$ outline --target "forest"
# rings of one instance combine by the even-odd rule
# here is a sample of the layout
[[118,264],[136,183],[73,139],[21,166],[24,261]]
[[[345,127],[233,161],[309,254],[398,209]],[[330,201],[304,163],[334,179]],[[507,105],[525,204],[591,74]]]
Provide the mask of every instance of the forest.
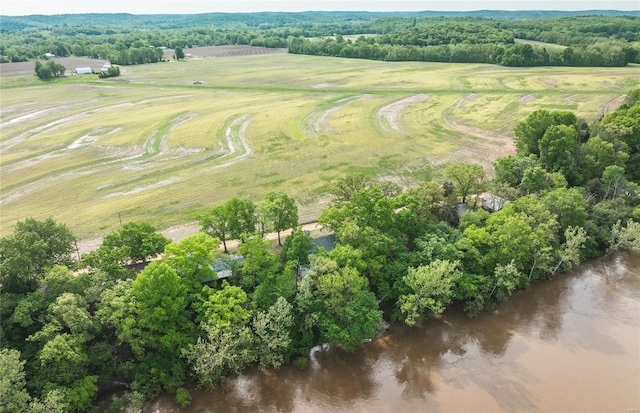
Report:
[[[52,217],[41,222],[31,218],[18,222],[12,234],[0,239],[0,355],[2,410],[8,412],[93,411],[100,396],[124,390],[105,410],[139,409],[144,401],[162,392],[174,393],[178,404],[186,407],[190,402],[189,386],[214,387],[251,364],[270,370],[289,362],[304,370],[312,347],[326,343],[352,353],[393,322],[414,326],[456,305],[472,317],[509,298],[515,292],[588,260],[621,251],[640,253],[640,88],[629,92],[622,106],[590,124],[569,111],[536,110],[519,122],[515,129],[517,154],[497,159],[491,179],[480,165],[469,163],[446,164],[443,180],[431,179],[427,170],[417,186],[406,188],[359,173],[346,175],[332,187],[332,204],[322,212],[318,222],[337,239],[334,249],[315,248],[311,238],[298,227],[297,202],[284,192],[269,192],[260,203],[235,197],[200,216],[201,231],[174,243],[166,238],[149,222],[128,222],[104,238],[98,249],[78,257],[75,234]],[[487,211],[481,207],[481,194],[494,194]],[[278,242],[263,239],[265,232],[278,232]],[[239,241],[237,249],[227,247],[230,240]],[[280,237],[282,231],[294,228],[290,236]],[[460,204],[470,209],[459,215]],[[231,271],[220,278],[221,269]]]
[[[624,66],[630,63],[640,63],[640,17],[636,12],[614,13],[544,13],[525,15],[520,12],[480,12],[442,15],[423,13],[308,12],[296,13],[210,14],[186,16],[152,15],[145,16],[125,15],[80,15],[3,17],[0,44],[0,62],[17,62],[44,58],[46,52],[60,57],[85,56],[109,60],[113,63],[123,65],[153,63],[163,60],[161,48],[225,45],[248,45],[290,49],[291,53],[396,61],[421,61],[471,63],[490,63],[508,66]],[[355,41],[344,36],[357,36]]]

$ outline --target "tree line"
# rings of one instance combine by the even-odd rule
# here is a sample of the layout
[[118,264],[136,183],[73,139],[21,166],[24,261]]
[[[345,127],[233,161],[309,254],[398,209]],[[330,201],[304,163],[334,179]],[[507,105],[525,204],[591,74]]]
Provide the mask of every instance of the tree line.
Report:
[[[98,249],[77,258],[74,233],[51,218],[40,222],[31,218],[18,222],[12,234],[0,239],[0,366],[4,374],[0,386],[4,411],[89,411],[99,393],[125,390],[125,395],[113,401],[107,411],[140,406],[143,401],[161,392],[173,392],[181,405],[189,405],[188,384],[211,388],[251,364],[269,370],[290,362],[305,369],[310,348],[327,343],[351,352],[384,330],[385,323],[403,323],[412,327],[456,304],[472,317],[507,299],[515,291],[566,270],[583,261],[622,250],[640,252],[640,90],[631,91],[621,107],[590,124],[566,111],[536,110],[515,127],[517,154],[497,159],[492,180],[480,165],[454,162],[445,167],[442,181],[426,177],[413,187],[406,188],[362,174],[350,174],[333,183],[333,203],[320,214],[319,222],[334,233],[337,241],[333,250],[315,249],[309,236],[299,229],[296,202],[284,192],[271,192],[259,203],[234,197],[200,216],[201,231],[172,243],[148,223],[130,222],[105,237]],[[263,238],[265,232],[279,232],[294,227],[293,232],[275,245]],[[220,251],[220,244],[238,238],[237,257]],[[491,213],[479,207],[481,193],[495,194]],[[218,279],[216,264],[232,270],[229,277]],[[137,275],[130,265],[140,262],[149,264]],[[460,203],[476,208],[459,216]]]
[[[178,27],[163,27],[157,22],[144,30],[129,26],[125,17],[120,25],[91,24],[91,17],[85,23],[49,25],[37,28],[4,29],[0,44],[0,62],[19,61],[41,58],[48,52],[63,57],[74,55],[105,59],[117,64],[127,65],[159,62],[163,60],[161,48],[230,45],[237,44],[289,49],[294,53],[386,60],[415,60],[424,61],[490,63],[511,66],[563,65],[568,66],[623,66],[629,63],[639,63],[640,19],[636,16],[580,16],[557,19],[503,20],[499,18],[469,17],[410,17],[371,13],[280,14],[275,13],[261,16],[247,15],[246,22],[236,16],[200,26],[197,19],[189,25]],[[515,43],[515,39],[526,39],[568,46],[565,50],[557,46],[546,47]],[[343,40],[343,35],[366,35],[357,41]]]

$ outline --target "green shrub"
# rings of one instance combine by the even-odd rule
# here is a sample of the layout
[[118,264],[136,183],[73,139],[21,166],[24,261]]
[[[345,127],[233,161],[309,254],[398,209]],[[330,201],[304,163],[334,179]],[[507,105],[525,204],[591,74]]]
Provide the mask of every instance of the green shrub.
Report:
[[180,388],[176,390],[176,395],[175,399],[177,404],[183,408],[184,408],[188,407],[191,403],[192,399],[190,394],[188,390],[184,388]]

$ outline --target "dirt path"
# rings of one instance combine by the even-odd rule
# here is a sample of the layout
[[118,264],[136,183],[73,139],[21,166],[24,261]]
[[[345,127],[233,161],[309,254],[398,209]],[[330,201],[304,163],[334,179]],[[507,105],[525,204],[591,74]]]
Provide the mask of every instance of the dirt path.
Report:
[[476,99],[481,96],[476,94],[471,94],[463,97],[454,105],[443,111],[442,117],[444,122],[451,128],[457,131],[475,138],[470,145],[466,145],[454,153],[454,158],[462,157],[471,161],[480,162],[485,169],[491,169],[493,163],[497,158],[507,156],[515,153],[515,148],[514,137],[511,135],[501,134],[497,132],[483,129],[461,124],[451,117],[451,112],[467,103]]
[[323,132],[328,132],[332,131],[328,124],[330,117],[336,112],[340,110],[349,103],[355,100],[368,98],[373,95],[362,95],[352,96],[340,99],[335,102],[338,105],[326,110],[317,110],[305,117],[302,128],[303,132],[308,135],[311,134],[319,134]]
[[[201,227],[198,222],[191,222],[170,227],[160,232],[166,237],[170,239],[174,242],[179,242],[187,236],[197,233]],[[102,238],[96,238],[79,241],[77,245],[79,253],[84,254],[94,250],[98,248],[102,242]],[[320,224],[316,222],[302,224],[301,228],[305,231],[319,231],[323,229]],[[233,249],[237,248],[239,244],[239,240],[227,240],[227,249]],[[278,236],[276,232],[265,234],[264,238],[272,241],[278,239]],[[291,229],[280,233],[281,238],[283,239],[291,233]],[[223,244],[221,243],[219,249],[223,250]]]
[[[137,105],[141,105],[164,100],[175,99],[179,99],[192,95],[179,95],[166,97],[147,99],[136,101],[125,102],[118,104],[99,108],[95,108],[68,116],[31,129],[9,140],[0,142],[0,153],[2,153],[11,147],[23,142],[28,139],[38,135],[44,132],[48,132],[56,129],[68,123],[76,121],[87,117],[87,116],[95,114],[96,111],[104,112],[128,107]],[[60,110],[81,105],[83,106],[96,101],[85,101],[51,108],[45,110],[23,115],[17,123],[41,116],[44,113],[48,113],[54,110]],[[9,122],[16,121],[16,119],[8,121]]]
[[602,114],[602,116],[603,116],[612,111],[618,108],[624,101],[627,96],[626,93],[625,95],[621,95],[613,99],[607,103],[603,105],[598,108],[598,113]]
[[402,113],[406,107],[412,104],[424,102],[430,98],[430,95],[426,94],[417,94],[392,103],[381,108],[376,112],[376,118],[381,129],[386,132],[401,132],[400,120]]
[[[192,119],[195,115],[182,115],[171,121],[168,129],[162,133],[154,132],[152,137],[147,141],[143,147],[131,147],[124,151],[119,150],[112,160],[45,177],[39,180],[14,188],[0,199],[0,204],[5,204],[13,201],[24,195],[41,189],[47,186],[48,182],[85,175],[116,163],[127,163],[128,168],[135,168],[135,163],[130,162],[146,155],[166,154],[169,150],[165,141],[168,134],[178,126]],[[68,151],[77,149],[89,143],[121,131],[117,128],[107,133],[99,135],[86,135],[78,139],[63,149],[28,158],[5,166],[7,172],[14,172],[19,169],[32,166],[37,163],[49,159],[65,155]],[[7,141],[0,142],[0,154],[10,152],[11,147],[40,134],[54,130],[68,123],[82,119],[92,114],[94,110],[82,112],[59,119],[31,129]],[[101,112],[135,106],[163,100],[181,98],[191,95],[180,95],[178,96],[164,97],[127,102],[100,108]],[[87,101],[78,103],[51,108],[46,110],[23,115],[12,120],[25,121],[54,109],[68,108],[81,104],[85,105]],[[140,192],[155,187],[153,183],[151,186],[136,188],[130,191],[112,194],[110,197]],[[183,156],[186,150],[176,150],[176,156]],[[155,143],[148,142],[155,138]],[[102,148],[108,152],[110,148]],[[163,181],[162,186],[168,183]],[[150,164],[145,164],[147,168]]]

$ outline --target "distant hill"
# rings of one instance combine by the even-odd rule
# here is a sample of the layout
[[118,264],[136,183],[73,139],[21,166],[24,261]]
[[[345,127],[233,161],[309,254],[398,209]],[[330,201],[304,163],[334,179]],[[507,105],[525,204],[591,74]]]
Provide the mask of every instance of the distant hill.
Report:
[[261,25],[277,24],[279,26],[296,26],[303,23],[321,22],[330,19],[336,22],[368,21],[384,17],[478,17],[502,20],[515,20],[559,18],[584,15],[623,16],[640,16],[640,11],[594,10],[572,11],[550,11],[546,10],[514,11],[479,10],[466,12],[444,11],[392,12],[340,11],[328,12],[302,12],[296,13],[274,12],[240,13],[169,14],[158,14],[138,15],[123,13],[102,14],[98,13],[86,14],[37,15],[19,16],[0,16],[0,30],[17,30],[67,25],[81,25],[171,29],[199,26],[208,26],[212,25],[257,27]]

